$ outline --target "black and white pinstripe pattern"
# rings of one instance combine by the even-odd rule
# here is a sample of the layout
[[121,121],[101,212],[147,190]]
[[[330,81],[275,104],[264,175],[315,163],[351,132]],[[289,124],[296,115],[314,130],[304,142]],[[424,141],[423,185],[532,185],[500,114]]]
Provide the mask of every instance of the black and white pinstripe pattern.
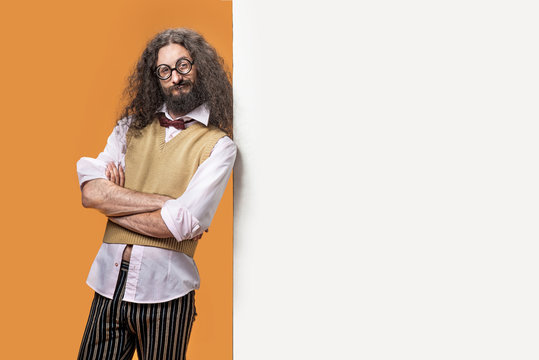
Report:
[[193,322],[196,314],[193,291],[182,297],[165,303],[149,304],[140,304],[121,301],[124,293],[129,262],[123,261],[115,291],[112,300],[95,293],[79,353],[78,360],[111,360],[132,359],[135,349],[140,360],[160,360],[165,359],[184,360]]

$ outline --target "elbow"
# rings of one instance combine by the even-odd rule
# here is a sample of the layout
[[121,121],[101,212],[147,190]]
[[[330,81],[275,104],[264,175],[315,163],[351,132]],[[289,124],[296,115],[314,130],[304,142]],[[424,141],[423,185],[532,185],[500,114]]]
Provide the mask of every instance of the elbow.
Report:
[[81,191],[81,198],[82,206],[85,208],[95,208],[99,202],[98,195],[99,197],[99,193],[100,192],[96,191],[94,184],[90,182],[83,184]]
[[82,206],[85,208],[91,208],[93,204],[92,198],[89,196],[88,191],[85,191],[83,187],[81,198]]
[[90,202],[83,196],[82,195],[82,200],[81,202],[83,207],[86,208],[91,208]]

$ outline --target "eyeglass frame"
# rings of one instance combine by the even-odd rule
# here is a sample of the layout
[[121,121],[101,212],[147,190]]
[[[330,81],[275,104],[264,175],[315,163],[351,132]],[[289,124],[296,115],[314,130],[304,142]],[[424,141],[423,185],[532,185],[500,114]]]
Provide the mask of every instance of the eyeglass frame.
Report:
[[[194,60],[190,60],[186,57],[182,57],[177,60],[174,68],[171,68],[169,65],[165,64],[161,64],[156,67],[154,71],[155,74],[159,79],[164,81],[170,79],[174,70],[175,70],[181,75],[185,75],[189,74],[192,70],[194,64]],[[179,63],[184,60],[188,62],[190,65],[189,70],[186,72],[181,72],[178,68]],[[167,67],[170,71],[170,73],[168,77],[164,78],[159,75],[159,69],[163,67]]]

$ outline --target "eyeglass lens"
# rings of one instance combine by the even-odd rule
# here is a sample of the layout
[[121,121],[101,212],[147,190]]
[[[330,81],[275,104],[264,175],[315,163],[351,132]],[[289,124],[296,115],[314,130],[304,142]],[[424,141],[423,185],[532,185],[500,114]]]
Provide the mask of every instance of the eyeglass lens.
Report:
[[[183,75],[184,75],[188,74],[191,70],[192,66],[190,61],[186,59],[179,59],[176,64],[175,69],[179,73]],[[161,64],[157,69],[157,76],[162,79],[165,80],[169,78],[172,74],[173,69],[171,69],[168,65],[164,64]]]

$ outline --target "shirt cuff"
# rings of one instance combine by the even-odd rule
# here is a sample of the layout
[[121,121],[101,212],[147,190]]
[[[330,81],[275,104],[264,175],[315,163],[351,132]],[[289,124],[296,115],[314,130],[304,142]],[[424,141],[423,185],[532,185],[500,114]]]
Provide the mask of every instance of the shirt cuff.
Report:
[[77,173],[79,182],[79,186],[88,181],[101,178],[107,180],[108,180],[105,174],[106,164],[101,161],[86,157],[82,157],[77,163]]
[[175,200],[168,200],[161,209],[161,216],[165,224],[177,241],[180,241],[193,238],[202,232],[200,228],[199,221],[186,207],[178,207]]

